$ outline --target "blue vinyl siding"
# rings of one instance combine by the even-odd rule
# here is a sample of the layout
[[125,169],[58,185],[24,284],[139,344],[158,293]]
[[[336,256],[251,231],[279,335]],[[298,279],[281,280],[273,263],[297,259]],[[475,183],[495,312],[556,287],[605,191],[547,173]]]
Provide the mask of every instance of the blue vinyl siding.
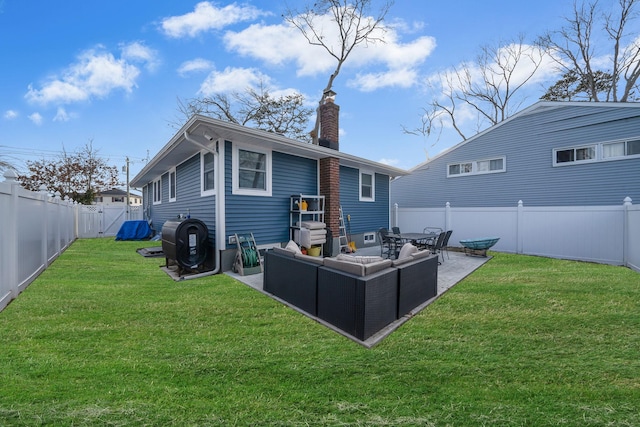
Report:
[[386,175],[375,174],[375,202],[363,202],[359,201],[359,176],[360,170],[342,166],[340,169],[340,199],[345,219],[345,223],[347,223],[347,215],[350,215],[350,231],[354,234],[375,231],[382,227],[389,227],[389,177]]
[[[586,104],[581,106],[573,104],[538,108],[491,129],[425,164],[408,175],[391,182],[392,203],[398,203],[400,207],[443,207],[448,201],[454,207],[516,206],[520,199],[528,206],[620,205],[628,195],[634,200],[640,200],[640,157],[553,167],[553,149],[594,144],[626,138],[640,138],[640,108]],[[506,156],[506,172],[452,177],[447,178],[447,165],[451,163],[471,161]]]
[[197,154],[176,167],[176,202],[169,202],[169,172],[162,175],[162,204],[150,205],[150,215],[153,227],[159,233],[165,221],[177,219],[179,215],[189,215],[204,222],[207,226],[212,243],[215,235],[215,196],[201,197],[200,186],[200,154]]
[[[272,197],[237,195],[232,194],[232,143],[227,141],[225,145],[226,201],[226,232],[227,236],[237,233],[244,233],[253,232],[257,245],[288,241],[290,237],[289,222],[289,212],[290,196],[297,194],[318,194],[318,168],[316,160],[309,159],[293,156],[279,152],[272,152]],[[230,248],[235,246],[226,246]]]

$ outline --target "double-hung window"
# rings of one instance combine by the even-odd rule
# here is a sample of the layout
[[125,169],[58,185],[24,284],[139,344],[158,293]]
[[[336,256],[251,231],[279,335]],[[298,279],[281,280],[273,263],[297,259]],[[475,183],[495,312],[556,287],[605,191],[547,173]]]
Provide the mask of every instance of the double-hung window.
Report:
[[152,187],[153,197],[153,204],[157,204],[161,203],[162,194],[161,183],[161,178],[156,179],[158,180],[153,181]]
[[260,196],[271,196],[271,183],[272,155],[271,151],[239,144],[234,144],[233,148],[232,167],[232,182],[233,194]]
[[360,194],[359,201],[375,201],[375,174],[371,172],[365,171],[360,171]]
[[175,202],[177,197],[177,185],[176,172],[175,167],[169,174],[169,202]]
[[213,195],[215,190],[215,157],[213,153],[204,150],[201,154],[201,195],[206,196]]

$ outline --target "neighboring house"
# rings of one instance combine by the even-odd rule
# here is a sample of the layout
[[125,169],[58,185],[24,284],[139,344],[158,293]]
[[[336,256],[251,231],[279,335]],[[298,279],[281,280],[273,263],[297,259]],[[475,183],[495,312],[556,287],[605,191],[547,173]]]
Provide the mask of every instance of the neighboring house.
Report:
[[403,175],[406,171],[338,151],[338,119],[339,107],[330,99],[321,106],[321,145],[315,145],[294,140],[272,133],[253,129],[199,115],[193,116],[182,128],[130,183],[131,187],[142,188],[145,217],[150,220],[155,231],[160,232],[165,221],[188,215],[201,220],[206,224],[215,249],[222,250],[222,270],[230,268],[237,247],[229,242],[234,233],[252,232],[260,248],[287,242],[290,238],[289,217],[290,196],[298,194],[325,195],[325,221],[332,234],[332,253],[337,250],[339,229],[339,210],[341,205],[345,216],[349,215],[352,236],[362,245],[365,234],[371,243],[376,243],[375,233],[378,229],[389,225],[389,183],[391,178]]
[[[94,203],[99,203],[107,205],[126,205],[127,192],[116,188],[108,190],[102,191],[94,198]],[[142,196],[135,193],[129,192],[129,206],[142,206]]]
[[630,197],[635,203],[640,202],[640,103],[570,102],[538,102],[506,120],[451,148],[410,170],[408,175],[394,179],[391,184],[391,203],[403,208],[443,208],[448,201],[452,207],[515,207],[521,199],[525,206],[588,206],[621,205],[626,197]]

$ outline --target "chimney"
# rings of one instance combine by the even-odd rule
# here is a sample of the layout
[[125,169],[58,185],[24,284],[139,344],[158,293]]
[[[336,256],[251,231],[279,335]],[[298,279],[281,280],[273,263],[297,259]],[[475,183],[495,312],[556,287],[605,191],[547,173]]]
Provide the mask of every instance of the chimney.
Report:
[[[325,197],[325,221],[332,234],[334,241],[338,242],[339,229],[340,189],[340,168],[339,159],[335,157],[327,157],[320,160],[320,194]],[[319,145],[338,150],[338,142],[339,128],[338,124],[339,106],[334,103],[335,92],[328,90],[324,95],[324,100],[320,108],[320,132]]]
[[320,106],[320,134],[318,144],[324,147],[339,150],[339,106],[334,102],[336,93],[331,90],[327,90],[324,94],[322,103]]

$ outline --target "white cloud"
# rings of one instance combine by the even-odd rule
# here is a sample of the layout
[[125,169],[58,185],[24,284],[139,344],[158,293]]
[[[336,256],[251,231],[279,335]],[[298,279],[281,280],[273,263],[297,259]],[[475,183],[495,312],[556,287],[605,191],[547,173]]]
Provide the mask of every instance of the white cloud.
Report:
[[383,158],[377,161],[380,163],[385,164],[389,166],[396,166],[400,163],[398,159],[393,159]]
[[[352,81],[350,85],[364,91],[370,91],[383,87],[393,86],[408,87],[417,83],[418,74],[413,70],[422,64],[436,47],[435,39],[431,37],[420,37],[408,43],[401,43],[400,38],[402,26],[389,26],[386,31],[372,34],[372,38],[382,38],[385,42],[372,42],[358,45],[352,52],[346,62],[344,70],[368,70]],[[260,60],[270,65],[279,66],[291,62],[297,66],[297,76],[313,76],[332,72],[337,64],[336,60],[321,47],[310,45],[297,28],[287,24],[269,25],[255,24],[239,32],[228,31],[224,38],[227,48],[240,54]],[[325,15],[317,18],[316,28],[323,28],[322,39],[326,45],[340,46],[336,25],[331,15]]]
[[42,124],[43,120],[43,117],[38,113],[36,112],[29,115],[29,119],[35,124],[39,126]]
[[196,58],[196,59],[184,62],[180,66],[177,71],[180,76],[185,76],[191,73],[193,73],[211,70],[215,67],[213,62],[202,58]]
[[169,17],[162,20],[161,24],[161,28],[164,33],[170,37],[176,38],[185,37],[194,37],[201,33],[213,30],[217,30],[236,23],[253,20],[261,16],[270,14],[251,6],[240,6],[235,3],[219,8],[211,2],[204,1],[199,3],[195,6],[194,11],[183,15]]
[[12,120],[16,119],[19,115],[19,114],[17,111],[13,110],[7,110],[4,114],[4,118],[8,120]]
[[25,98],[30,102],[43,105],[52,104],[64,104],[89,100],[94,97],[102,98],[107,96],[114,90],[123,90],[128,93],[132,91],[140,74],[139,68],[122,58],[116,58],[110,53],[100,47],[83,52],[79,57],[77,62],[71,65],[58,76],[53,76],[38,89],[30,85]]
[[73,115],[68,113],[64,108],[60,107],[58,107],[56,114],[53,119],[54,122],[66,122],[70,120],[73,116]]
[[348,86],[353,87],[365,92],[370,92],[385,87],[396,87],[407,88],[413,86],[418,78],[418,72],[414,69],[394,69],[386,72],[363,74],[358,74],[355,78],[348,81]]
[[160,62],[158,58],[158,53],[152,49],[139,42],[134,42],[122,45],[121,49],[122,53],[122,59],[132,62],[140,62],[145,64],[146,68],[150,71],[154,71],[158,66]]
[[217,93],[244,92],[248,88],[255,88],[259,86],[261,82],[268,86],[270,85],[270,77],[255,69],[226,67],[223,71],[212,71],[202,84],[199,91],[202,95],[207,96]]

